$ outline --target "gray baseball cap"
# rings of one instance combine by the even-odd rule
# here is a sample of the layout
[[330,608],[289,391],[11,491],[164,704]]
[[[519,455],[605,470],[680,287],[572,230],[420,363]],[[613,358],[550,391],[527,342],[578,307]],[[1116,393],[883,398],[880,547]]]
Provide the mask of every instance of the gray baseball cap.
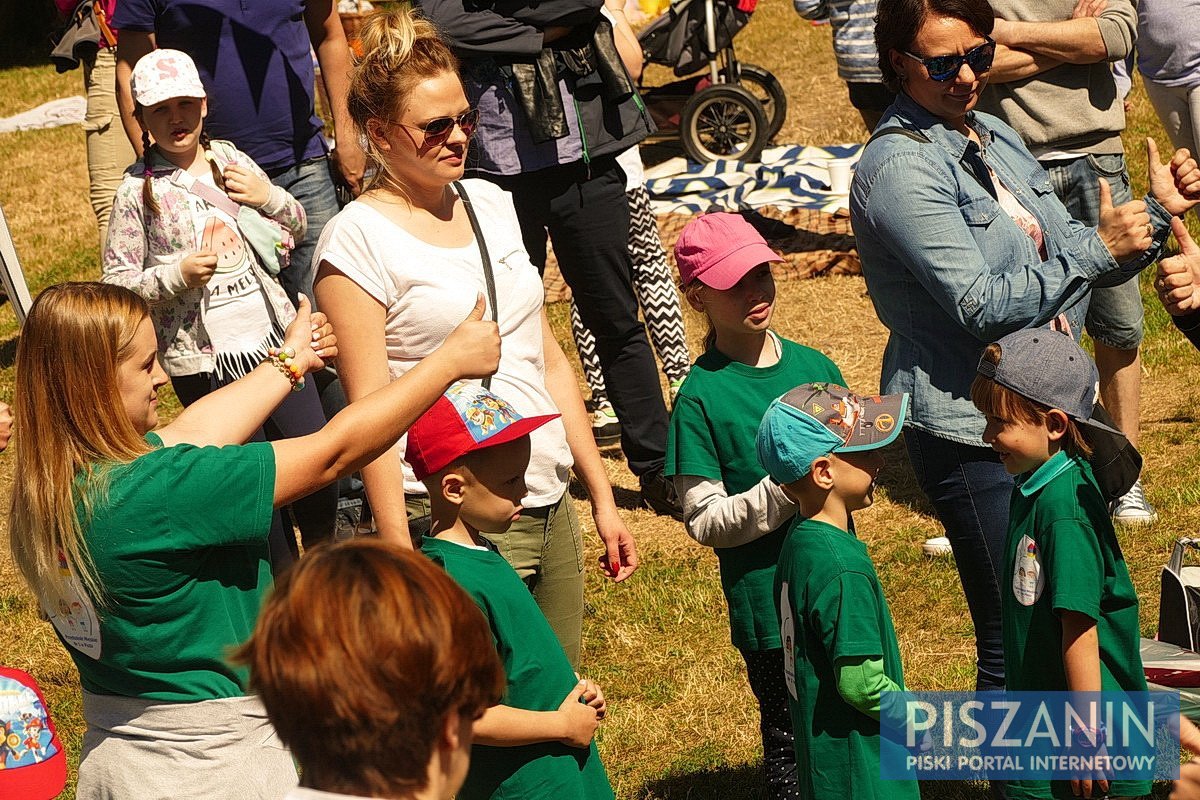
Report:
[[1094,429],[1121,436],[1122,432],[1093,418],[1098,372],[1094,362],[1070,335],[1047,329],[1025,329],[1004,336],[996,342],[1002,350],[998,365],[981,358],[977,368],[978,373],[1024,397],[1049,407],[1060,409],[1077,422]]

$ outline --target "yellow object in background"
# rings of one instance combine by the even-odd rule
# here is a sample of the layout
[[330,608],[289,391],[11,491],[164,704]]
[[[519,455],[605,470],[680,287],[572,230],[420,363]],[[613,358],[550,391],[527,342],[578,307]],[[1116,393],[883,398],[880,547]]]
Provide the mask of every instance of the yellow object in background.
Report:
[[647,22],[651,21],[666,12],[671,3],[670,0],[627,0],[626,5],[627,15],[631,10],[636,9],[637,13],[641,20]]

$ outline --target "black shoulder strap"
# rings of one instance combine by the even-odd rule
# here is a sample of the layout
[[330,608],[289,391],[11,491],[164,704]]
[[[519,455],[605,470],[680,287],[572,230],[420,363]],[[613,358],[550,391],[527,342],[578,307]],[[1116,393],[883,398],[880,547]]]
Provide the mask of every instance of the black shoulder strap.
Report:
[[[455,181],[453,185],[464,205],[480,255],[487,293],[487,298],[492,310],[492,320],[498,323],[498,316],[497,299],[492,265],[483,234],[469,197],[461,182]],[[485,389],[490,389],[491,376],[483,378],[482,384]]]
[[866,144],[868,144],[881,137],[887,135],[903,135],[915,141],[929,144],[930,140],[922,134],[900,126],[889,126],[875,131]]

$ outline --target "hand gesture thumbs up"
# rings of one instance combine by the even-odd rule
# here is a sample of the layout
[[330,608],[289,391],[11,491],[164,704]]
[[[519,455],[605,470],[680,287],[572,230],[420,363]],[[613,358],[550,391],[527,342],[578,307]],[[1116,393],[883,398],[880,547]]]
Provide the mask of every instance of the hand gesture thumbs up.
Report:
[[1179,254],[1160,260],[1154,285],[1159,298],[1166,310],[1173,316],[1181,316],[1197,310],[1200,306],[1200,246],[1193,240],[1184,223],[1178,218],[1172,218],[1172,229],[1180,247]]
[[498,327],[495,322],[483,320],[486,304],[483,294],[479,294],[475,305],[464,321],[454,329],[439,349],[452,359],[457,379],[483,378],[496,372],[499,366],[501,343]]

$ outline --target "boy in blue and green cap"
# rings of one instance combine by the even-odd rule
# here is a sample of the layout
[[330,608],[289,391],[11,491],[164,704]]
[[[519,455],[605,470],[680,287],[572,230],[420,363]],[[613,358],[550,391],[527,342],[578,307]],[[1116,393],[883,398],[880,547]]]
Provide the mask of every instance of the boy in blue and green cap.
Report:
[[879,449],[896,440],[907,414],[908,394],[862,398],[835,384],[803,384],[772,402],[765,414],[756,441],[759,460],[768,473],[799,506],[799,514],[782,547],[775,579],[785,657],[785,671],[801,795],[807,798],[919,799],[916,781],[882,781],[880,771],[880,703],[883,690],[903,690],[902,665],[889,609],[866,546],[850,532],[850,514],[872,505],[875,480],[884,462]]

